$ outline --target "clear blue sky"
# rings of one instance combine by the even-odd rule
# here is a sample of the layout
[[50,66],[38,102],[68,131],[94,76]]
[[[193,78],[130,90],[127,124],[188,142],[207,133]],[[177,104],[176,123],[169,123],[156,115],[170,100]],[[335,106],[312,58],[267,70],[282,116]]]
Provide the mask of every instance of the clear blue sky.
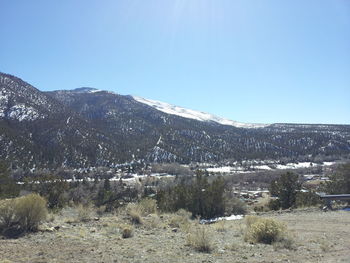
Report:
[[258,1],[240,0],[29,0],[0,0],[0,71],[18,76],[41,90],[70,89],[86,86],[109,90],[122,94],[132,94],[214,114],[234,120],[245,122],[270,123],[279,122],[314,123],[337,123],[350,124],[350,0],[270,0]]

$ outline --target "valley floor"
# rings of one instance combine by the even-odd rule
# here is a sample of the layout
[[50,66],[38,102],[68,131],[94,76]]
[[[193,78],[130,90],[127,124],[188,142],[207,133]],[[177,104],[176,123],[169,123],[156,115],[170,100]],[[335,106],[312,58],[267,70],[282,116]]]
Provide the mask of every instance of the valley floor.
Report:
[[[149,216],[144,219],[144,224],[135,228],[134,237],[123,239],[119,230],[127,219],[119,215],[110,215],[86,222],[68,222],[67,214],[56,215],[54,222],[48,223],[47,227],[60,225],[59,231],[42,231],[16,239],[6,239],[0,240],[0,262],[30,262],[34,263],[55,262],[138,262],[142,263],[169,262],[289,262],[350,262],[350,212],[341,211],[333,212],[322,212],[316,209],[308,209],[289,212],[264,214],[263,217],[271,217],[286,223],[294,238],[295,250],[289,250],[271,245],[258,244],[254,245],[243,242],[244,220],[229,221],[219,224],[204,225],[211,234],[214,244],[214,250],[210,253],[197,252],[187,244],[187,232],[181,227],[175,229],[168,224],[172,215]],[[194,227],[197,223],[193,221],[189,227]]]

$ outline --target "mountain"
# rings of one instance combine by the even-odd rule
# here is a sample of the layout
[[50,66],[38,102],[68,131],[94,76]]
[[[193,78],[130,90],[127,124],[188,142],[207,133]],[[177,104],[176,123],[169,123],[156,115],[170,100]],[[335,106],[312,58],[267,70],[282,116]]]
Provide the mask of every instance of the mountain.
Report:
[[99,163],[103,164],[104,160],[108,160],[117,158],[114,152],[114,141],[106,136],[103,132],[93,129],[89,122],[70,109],[65,107],[63,104],[25,82],[13,76],[5,74],[0,74],[0,158],[11,161],[13,167],[22,166],[33,167],[37,166],[44,167],[48,167],[64,165],[71,166],[80,166],[89,165],[92,163]]
[[0,73],[0,158],[9,160],[14,167],[52,167],[67,166],[72,167],[111,166],[121,163],[134,161],[153,162],[226,162],[247,159],[272,159],[291,158],[297,160],[306,156],[322,158],[329,156],[339,157],[350,154],[350,125],[256,124],[239,123],[204,113],[182,108],[165,103],[131,96],[126,96],[87,87],[69,90],[42,92],[18,78],[7,74]]

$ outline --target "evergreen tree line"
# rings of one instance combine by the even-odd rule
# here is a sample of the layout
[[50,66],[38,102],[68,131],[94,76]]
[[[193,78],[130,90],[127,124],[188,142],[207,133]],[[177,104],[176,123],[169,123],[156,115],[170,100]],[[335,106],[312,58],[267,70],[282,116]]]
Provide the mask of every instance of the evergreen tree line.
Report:
[[227,208],[227,203],[225,199],[225,182],[223,178],[219,177],[215,179],[210,183],[208,181],[208,175],[200,171],[198,171],[194,179],[188,182],[188,181],[183,180],[178,184],[172,187],[158,191],[156,198],[159,208],[164,211],[174,212],[180,209],[184,209],[190,211],[193,217],[212,218],[224,215]]

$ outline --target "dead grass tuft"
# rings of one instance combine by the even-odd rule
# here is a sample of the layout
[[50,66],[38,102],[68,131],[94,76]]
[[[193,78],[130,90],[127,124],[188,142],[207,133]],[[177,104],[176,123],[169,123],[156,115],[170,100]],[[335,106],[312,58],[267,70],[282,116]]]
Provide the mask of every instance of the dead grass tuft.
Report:
[[201,225],[198,225],[198,226],[191,230],[188,236],[188,245],[190,246],[199,252],[210,253],[212,252],[214,248],[212,238],[212,233],[210,233],[206,227]]
[[132,223],[137,224],[143,224],[142,213],[139,206],[136,204],[128,204],[126,208],[127,215],[129,216]]
[[76,207],[77,213],[77,221],[80,222],[87,222],[91,220],[92,209],[91,207],[87,205],[87,206],[80,205]]
[[218,232],[227,232],[228,230],[227,222],[225,220],[221,220],[221,221],[216,222],[213,227],[214,227],[214,229]]

